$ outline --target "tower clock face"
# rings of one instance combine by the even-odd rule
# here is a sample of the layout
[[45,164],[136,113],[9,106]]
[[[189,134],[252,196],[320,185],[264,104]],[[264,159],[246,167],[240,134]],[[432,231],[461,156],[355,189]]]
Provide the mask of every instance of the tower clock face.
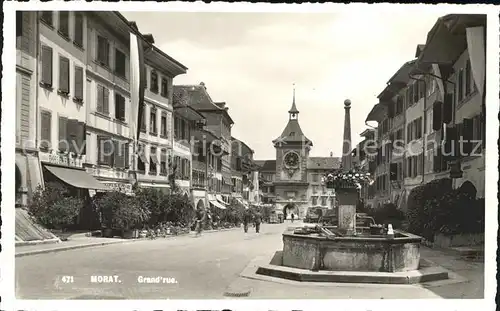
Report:
[[299,165],[299,156],[297,153],[293,152],[289,152],[285,155],[284,159],[284,163],[287,168],[297,168]]

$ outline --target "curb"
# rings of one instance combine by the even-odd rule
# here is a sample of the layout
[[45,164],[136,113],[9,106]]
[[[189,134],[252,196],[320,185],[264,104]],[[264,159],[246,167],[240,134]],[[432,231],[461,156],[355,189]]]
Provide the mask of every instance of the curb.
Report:
[[[58,252],[86,248],[103,246],[107,245],[116,244],[130,243],[142,241],[148,241],[148,238],[141,238],[139,239],[129,239],[113,241],[101,242],[86,244],[77,245],[69,246],[65,246],[48,249],[36,250],[17,253],[15,254],[15,258],[20,257],[49,253],[53,253]],[[210,233],[235,230],[240,228],[230,228],[226,229],[205,231],[202,233]],[[167,236],[164,238],[172,238],[185,236],[189,236],[192,232],[188,233],[190,234],[172,235]],[[20,245],[19,244],[15,246],[21,247],[26,245],[35,244],[52,244],[48,242],[37,243],[33,243]],[[56,242],[52,242],[53,244],[60,244]]]
[[15,246],[18,247],[33,245],[48,244],[56,244],[61,243],[61,240],[58,238],[53,238],[51,239],[42,240],[26,241],[19,241],[15,242]]

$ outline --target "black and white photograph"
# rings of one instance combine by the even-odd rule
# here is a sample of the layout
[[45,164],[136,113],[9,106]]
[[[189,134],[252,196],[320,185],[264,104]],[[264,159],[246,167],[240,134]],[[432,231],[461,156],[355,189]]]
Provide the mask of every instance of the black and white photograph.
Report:
[[[84,300],[78,304],[98,300],[220,300],[224,301],[365,299],[493,299],[494,270],[485,271],[485,258],[493,268],[497,225],[497,169],[485,165],[498,154],[497,133],[487,132],[486,119],[498,122],[499,17],[473,6],[417,6],[391,5],[371,10],[377,4],[336,10],[251,10],[195,10],[147,10],[114,4],[107,10],[96,10],[88,3],[71,9],[68,2],[58,10],[15,8],[15,50],[10,53],[16,62],[15,77],[10,73],[11,96],[2,100],[2,172],[2,191],[12,192],[8,200],[2,200],[2,245],[16,233],[12,252],[12,271],[15,300]],[[7,221],[13,232],[5,235]],[[497,84],[491,92],[489,78]],[[492,24],[497,38],[491,39]]]

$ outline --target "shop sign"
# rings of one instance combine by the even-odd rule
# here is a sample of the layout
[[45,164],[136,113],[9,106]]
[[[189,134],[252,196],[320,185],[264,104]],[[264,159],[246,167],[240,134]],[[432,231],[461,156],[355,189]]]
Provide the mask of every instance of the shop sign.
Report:
[[105,185],[109,188],[114,191],[117,191],[125,193],[132,193],[132,186],[131,184],[119,183],[102,183]]
[[47,162],[52,164],[71,167],[76,167],[81,168],[82,166],[82,160],[80,159],[74,158],[68,154],[48,153],[43,153],[41,152],[39,156],[40,156],[40,160],[43,162]]

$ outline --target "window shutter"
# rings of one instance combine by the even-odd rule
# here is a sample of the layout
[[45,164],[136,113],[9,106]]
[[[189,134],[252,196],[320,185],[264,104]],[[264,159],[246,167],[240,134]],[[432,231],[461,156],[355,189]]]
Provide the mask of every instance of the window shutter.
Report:
[[455,143],[458,137],[457,127],[453,126],[451,127],[447,127],[446,130],[446,134],[445,143],[444,147],[447,159],[450,160],[455,158],[456,156],[457,151],[455,147]]
[[114,150],[113,148],[114,167],[119,168],[124,168],[125,165],[124,160],[123,148],[120,143],[120,141],[115,140],[114,142],[113,140]]
[[120,116],[122,121],[126,121],[125,113],[126,109],[126,102],[125,97],[121,96],[120,112]]
[[453,94],[449,93],[444,95],[444,102],[442,106],[443,111],[442,116],[442,123],[448,124],[452,121],[453,107]]
[[130,168],[129,155],[129,143],[125,143],[123,144],[122,144],[124,159],[124,168]]
[[393,101],[392,100],[388,102],[388,116],[389,118],[393,118],[394,116],[394,107],[395,105]]
[[75,28],[74,41],[78,46],[83,47],[83,17],[82,13],[78,12],[75,12]]
[[58,145],[59,151],[67,152],[68,151],[68,147],[70,147],[71,142],[67,140],[68,135],[67,134],[67,123],[68,119],[64,117],[59,117],[59,143]]
[[104,101],[104,87],[101,85],[97,85],[97,111],[103,113]]
[[83,82],[84,84],[83,77],[83,68],[81,67],[75,67],[75,95],[74,97],[79,100],[83,100]]
[[52,55],[52,48],[47,46],[42,46],[42,83],[50,87],[52,86]]
[[80,152],[80,155],[85,155],[86,153],[86,124],[83,122],[78,122],[78,137],[77,135],[78,143],[78,152]]
[[439,101],[436,101],[433,106],[433,130],[438,131],[442,129],[443,120],[442,119],[442,111],[443,103]]
[[42,111],[41,114],[41,139],[42,141],[40,147],[43,148],[47,148],[47,149],[51,147],[51,113],[47,111]]
[[67,122],[67,139],[69,146],[69,152],[77,153],[76,152],[75,144],[77,144],[79,131],[78,129],[79,125],[78,124],[78,120],[74,119],[69,119]]
[[398,168],[398,164],[396,163],[390,163],[390,180],[397,180],[398,174],[397,175]]
[[108,89],[104,87],[103,90],[103,113],[105,114],[109,114],[109,89]]
[[468,155],[467,156],[471,154],[473,145],[472,140],[474,139],[473,134],[473,119],[471,119],[465,118],[464,120],[463,118],[462,130],[462,134],[461,132],[462,137],[465,142],[463,142],[463,149],[464,155]]
[[60,57],[59,60],[59,90],[64,93],[69,93],[69,59],[64,57]]
[[16,11],[16,38],[22,36],[23,32],[23,12],[21,11]]

